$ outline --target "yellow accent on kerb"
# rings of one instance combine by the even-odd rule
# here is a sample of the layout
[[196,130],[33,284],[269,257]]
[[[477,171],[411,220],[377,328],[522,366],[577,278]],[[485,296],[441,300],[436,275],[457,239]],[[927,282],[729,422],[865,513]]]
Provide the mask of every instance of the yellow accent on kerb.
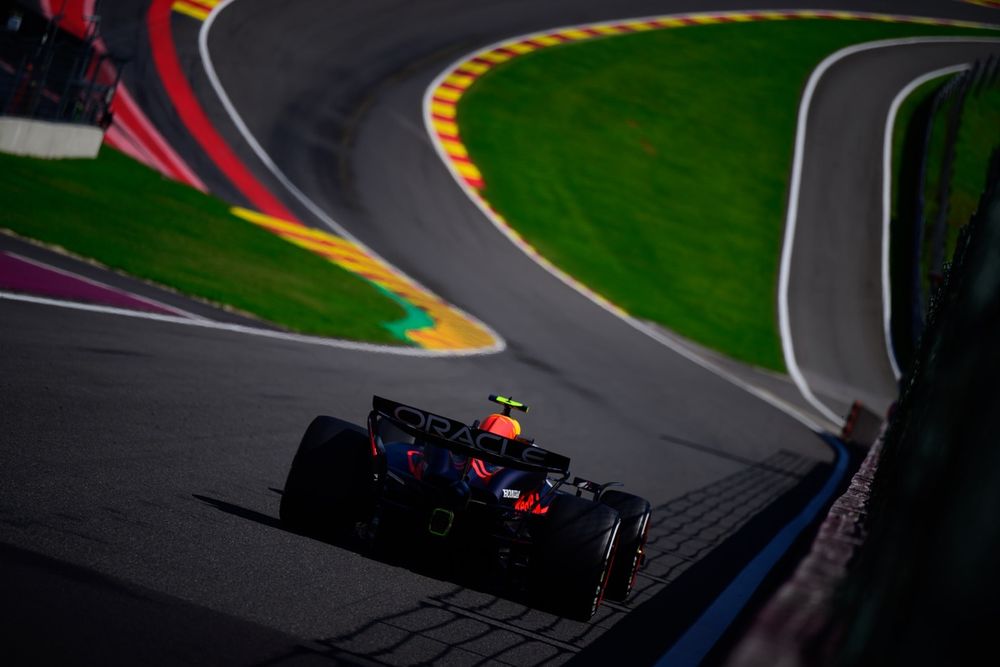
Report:
[[544,46],[552,46],[557,45],[563,43],[561,39],[549,35],[537,37],[531,40],[536,43],[540,44]]
[[448,118],[455,118],[457,111],[456,106],[452,103],[448,103],[436,100],[432,100],[431,109],[434,114]]
[[443,81],[458,88],[466,89],[475,79],[475,77],[453,73],[449,76]]
[[518,54],[525,54],[534,51],[538,47],[521,42],[516,42],[505,45],[503,48]]
[[445,151],[450,155],[454,157],[464,158],[468,158],[468,152],[466,148],[462,143],[450,140],[442,140],[441,143]]
[[171,7],[173,11],[183,14],[200,21],[206,20],[209,14],[209,12],[189,3],[180,0],[173,3]]
[[496,344],[495,338],[480,324],[470,319],[435,295],[415,283],[381,260],[370,255],[365,249],[350,241],[316,229],[240,207],[232,207],[231,212],[238,217],[274,232],[289,242],[314,252],[340,267],[357,274],[424,311],[435,324],[426,328],[406,330],[406,337],[423,348],[431,350],[472,350],[490,347]]
[[456,101],[462,96],[462,91],[451,88],[441,86],[434,92],[434,97],[446,101]]
[[508,54],[497,51],[488,51],[478,55],[478,58],[497,64],[505,62],[511,59],[513,57]]
[[482,178],[481,174],[477,167],[471,162],[460,161],[454,163],[455,166],[459,173],[465,177],[478,179]]
[[490,70],[490,66],[483,63],[480,63],[469,61],[459,67],[457,71],[468,72],[478,75]]
[[[788,10],[784,11],[744,11],[718,12],[657,17],[636,21],[587,25],[504,43],[494,49],[476,54],[475,59],[495,64],[506,62],[521,55],[559,44],[564,40],[584,41],[600,35],[611,36],[643,31],[688,27],[694,25],[713,25],[725,22],[786,21],[792,19],[835,19],[856,21],[865,20],[968,27],[990,27],[966,21],[895,16],[886,14],[863,14],[847,11]],[[469,161],[465,146],[451,138],[459,137],[459,126],[452,119],[456,118],[457,104],[467,88],[488,68],[470,59],[447,72],[444,81],[456,87],[438,86],[432,96],[431,109],[436,116],[430,121],[438,136],[434,137],[446,154],[452,158],[448,162],[458,175],[471,179],[482,179],[481,174],[476,165]],[[464,332],[469,325],[464,319],[451,320],[445,313],[435,329],[407,333],[409,337],[428,347],[441,345],[442,330],[449,333]],[[490,209],[493,218],[523,251],[544,265],[552,267],[551,263],[538,253],[489,203],[480,193],[474,192],[473,198]],[[626,311],[593,292],[571,277],[571,282],[582,287],[596,299],[619,314],[626,315]],[[411,302],[421,303],[416,296]]]
[[458,136],[458,127],[455,122],[438,119],[433,119],[432,123],[436,131],[447,136]]

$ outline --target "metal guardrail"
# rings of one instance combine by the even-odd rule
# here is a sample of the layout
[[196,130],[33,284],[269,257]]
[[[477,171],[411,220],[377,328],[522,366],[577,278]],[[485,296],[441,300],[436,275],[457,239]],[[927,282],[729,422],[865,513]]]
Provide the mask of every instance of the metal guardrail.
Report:
[[111,107],[123,62],[99,51],[96,44],[98,17],[91,17],[91,24],[83,40],[59,29],[59,15],[50,21],[21,9],[8,7],[0,25],[0,115],[90,125],[106,128],[112,121]]

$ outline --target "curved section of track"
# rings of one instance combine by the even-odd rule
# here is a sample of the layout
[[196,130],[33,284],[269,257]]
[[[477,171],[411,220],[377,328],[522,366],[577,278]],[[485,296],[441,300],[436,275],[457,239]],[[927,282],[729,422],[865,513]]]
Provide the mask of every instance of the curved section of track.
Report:
[[[218,648],[256,636],[255,660],[336,659],[377,664],[558,663],[629,645],[638,661],[653,662],[823,486],[834,458],[826,444],[800,423],[644,336],[557,281],[508,243],[457,189],[420,126],[421,96],[438,71],[461,54],[502,37],[557,25],[614,18],[604,3],[509,4],[451,5],[433,12],[408,2],[341,5],[333,16],[326,3],[281,5],[259,0],[242,0],[218,19],[209,41],[220,77],[254,133],[290,179],[358,237],[442,295],[493,325],[509,344],[503,354],[455,359],[394,358],[104,314],[0,301],[5,327],[0,328],[3,448],[0,561],[5,572],[24,574],[34,603],[6,614],[9,628],[25,627],[16,650],[73,662],[87,638],[113,633],[128,662],[241,662]],[[607,605],[590,625],[566,621],[433,572],[375,559],[285,532],[276,518],[280,487],[303,429],[316,413],[362,420],[373,392],[461,417],[480,418],[487,392],[512,393],[535,407],[525,427],[539,442],[570,455],[579,475],[621,480],[655,504],[648,561],[634,606]],[[193,82],[212,120],[231,142],[239,139],[205,82]],[[68,598],[87,601],[71,623],[44,614]],[[192,617],[212,624],[219,633],[181,632]],[[624,3],[614,14],[648,14],[648,3]],[[202,652],[170,646],[177,635],[202,647]]]
[[[964,64],[1000,52],[1000,40],[925,38],[869,44],[850,48],[830,58],[810,83],[801,113],[781,279],[782,324],[789,367],[800,371],[799,381],[829,414],[845,414],[856,399],[883,415],[898,394],[896,369],[887,349],[885,322],[891,307],[887,297],[888,229],[886,190],[887,119],[900,91],[926,73]],[[845,122],[845,118],[860,118],[866,122]]]

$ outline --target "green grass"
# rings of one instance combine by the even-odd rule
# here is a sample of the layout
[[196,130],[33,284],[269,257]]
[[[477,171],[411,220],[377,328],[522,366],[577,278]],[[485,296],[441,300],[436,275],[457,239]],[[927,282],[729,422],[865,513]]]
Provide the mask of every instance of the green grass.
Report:
[[[950,262],[961,230],[970,220],[975,212],[985,188],[990,154],[1000,143],[1000,89],[993,89],[967,94],[962,110],[950,180],[941,257],[944,263]],[[933,287],[928,277],[931,272],[939,272],[944,268],[935,266],[933,241],[941,210],[939,192],[942,175],[944,149],[946,138],[947,115],[956,102],[951,100],[937,115],[934,124],[932,151],[928,166],[928,177],[925,188],[926,213],[925,228],[925,249],[922,259],[922,274],[924,278],[924,290],[929,293]]]
[[297,332],[384,343],[401,343],[385,326],[406,316],[402,308],[365,281],[311,253],[231,215],[223,202],[165,178],[114,150],[103,148],[97,160],[42,160],[0,154],[0,196],[4,201],[1,227],[93,259],[124,272],[215,302],[229,305]]
[[955,167],[948,221],[951,226],[957,228],[965,225],[975,212],[985,188],[990,153],[1000,145],[1000,89],[995,87],[978,93],[972,93],[967,96],[957,141]]
[[533,245],[558,266],[637,316],[663,323],[679,333],[758,366],[783,369],[776,319],[776,284],[798,104],[806,77],[824,57],[849,44],[893,37],[964,32],[957,29],[846,21],[786,21],[702,26],[629,35],[545,49],[514,60],[487,73],[462,97],[458,116],[463,138],[486,180],[485,198]]
[[[913,90],[903,101],[898,108],[893,129],[893,152],[891,165],[893,177],[892,195],[891,204],[892,208],[891,215],[895,220],[900,204],[900,197],[913,195],[909,193],[901,193],[899,185],[905,144],[907,136],[912,130],[910,126],[918,106],[933,96],[950,75],[945,75],[925,82]],[[922,131],[922,127],[915,130]]]
[[[955,159],[950,180],[943,255],[945,261],[950,261],[961,229],[972,218],[984,189],[990,154],[1000,143],[1000,90],[993,88],[970,93],[965,100],[955,150]],[[932,289],[927,277],[931,262],[931,241],[940,211],[939,191],[941,180],[946,138],[947,116],[955,102],[946,102],[938,111],[933,120],[926,166],[926,179],[924,185],[925,216],[924,243],[921,271],[924,292]],[[935,93],[954,74],[929,81],[915,90],[900,107],[894,133],[894,178],[898,178],[904,137],[916,107]],[[894,215],[900,204],[900,196],[912,196],[895,189],[893,201]]]

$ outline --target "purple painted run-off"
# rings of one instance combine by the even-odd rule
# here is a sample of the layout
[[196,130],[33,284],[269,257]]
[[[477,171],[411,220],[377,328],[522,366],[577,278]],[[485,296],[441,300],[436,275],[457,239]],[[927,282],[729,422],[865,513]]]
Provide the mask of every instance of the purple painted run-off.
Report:
[[0,289],[52,298],[80,301],[122,308],[169,315],[184,315],[182,312],[129,293],[96,283],[70,273],[52,268],[5,253],[0,252]]

